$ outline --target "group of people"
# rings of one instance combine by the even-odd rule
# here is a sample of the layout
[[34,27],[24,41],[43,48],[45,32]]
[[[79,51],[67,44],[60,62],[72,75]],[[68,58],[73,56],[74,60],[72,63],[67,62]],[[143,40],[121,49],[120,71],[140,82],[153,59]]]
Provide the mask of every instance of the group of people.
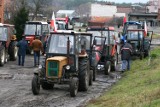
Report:
[[[18,65],[24,66],[25,59],[27,48],[28,50],[28,44],[26,40],[25,41],[25,37],[23,37],[22,40],[20,40],[17,44],[18,49],[19,47],[18,52]],[[36,37],[34,41],[33,39],[32,46],[32,48],[34,52],[34,66],[39,65],[40,59],[40,54],[41,50],[43,55],[44,52],[43,45],[41,41],[40,41],[38,37]]]

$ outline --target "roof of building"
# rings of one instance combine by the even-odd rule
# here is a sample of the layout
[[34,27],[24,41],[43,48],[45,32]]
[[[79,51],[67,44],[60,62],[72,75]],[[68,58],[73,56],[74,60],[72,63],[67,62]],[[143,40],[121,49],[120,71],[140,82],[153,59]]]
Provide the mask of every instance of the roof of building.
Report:
[[130,13],[129,16],[151,16],[155,17],[159,15],[156,13]]
[[132,8],[130,7],[117,7],[117,13],[124,13],[128,14],[128,13],[132,12]]
[[74,10],[60,10],[56,13],[59,14],[72,14],[76,11]]

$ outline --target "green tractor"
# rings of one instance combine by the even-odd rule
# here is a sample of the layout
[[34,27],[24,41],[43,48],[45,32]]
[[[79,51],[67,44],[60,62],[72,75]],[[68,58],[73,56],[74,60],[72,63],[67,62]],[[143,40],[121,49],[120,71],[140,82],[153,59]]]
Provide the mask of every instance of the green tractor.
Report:
[[34,95],[38,95],[40,90],[40,86],[44,89],[49,89],[53,88],[54,84],[69,84],[70,89],[69,89],[71,97],[75,97],[78,91],[87,91],[90,84],[91,86],[92,84],[92,78],[93,73],[90,69],[90,56],[92,51],[90,50],[91,44],[92,35],[88,33],[79,33],[68,31],[61,31],[57,32],[51,32],[47,42],[47,46],[46,55],[45,59],[39,68],[38,72],[35,72],[32,81],[32,91]]

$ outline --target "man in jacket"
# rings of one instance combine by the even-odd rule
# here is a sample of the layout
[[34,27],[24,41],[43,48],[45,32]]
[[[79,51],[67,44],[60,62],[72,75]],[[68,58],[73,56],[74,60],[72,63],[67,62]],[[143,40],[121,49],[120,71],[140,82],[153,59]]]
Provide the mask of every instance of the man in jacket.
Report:
[[18,52],[18,65],[20,65],[24,66],[25,59],[26,51],[28,47],[27,41],[26,41],[24,37],[23,36],[22,40],[21,40],[17,43],[17,47],[19,47]]
[[[39,37],[36,37],[34,41],[33,39],[32,46],[32,48],[34,52],[34,66],[39,65],[40,59],[40,52],[41,50],[43,54],[43,45],[41,41],[40,42]],[[38,57],[38,61],[37,63],[37,59]]]
[[122,65],[122,71],[129,70],[130,70],[130,63],[132,52],[132,47],[130,43],[128,41],[128,44],[126,40],[125,43],[121,49],[121,53]]

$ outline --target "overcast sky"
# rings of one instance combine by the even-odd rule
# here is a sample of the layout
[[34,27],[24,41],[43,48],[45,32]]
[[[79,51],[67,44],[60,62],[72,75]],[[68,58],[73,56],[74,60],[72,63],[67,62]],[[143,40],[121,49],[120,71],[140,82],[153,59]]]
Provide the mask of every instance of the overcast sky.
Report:
[[98,0],[101,1],[108,1],[118,3],[124,3],[122,2],[131,3],[140,3],[138,2],[145,3],[146,3],[150,0]]

